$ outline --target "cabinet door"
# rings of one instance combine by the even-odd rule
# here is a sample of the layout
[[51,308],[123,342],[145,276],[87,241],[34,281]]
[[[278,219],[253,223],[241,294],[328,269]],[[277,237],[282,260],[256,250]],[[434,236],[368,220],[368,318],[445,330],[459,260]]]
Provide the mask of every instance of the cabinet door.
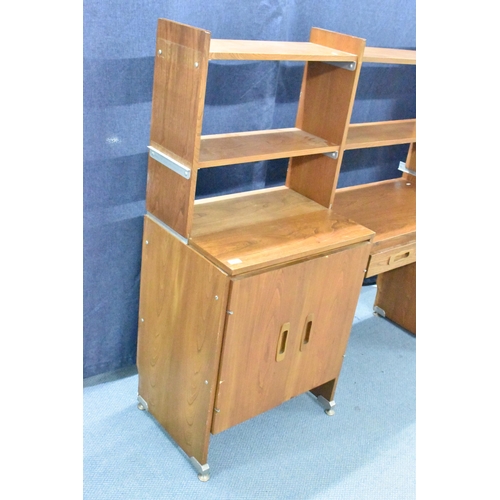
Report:
[[229,311],[226,324],[212,430],[214,434],[270,409],[291,398],[338,377],[357,302],[369,251],[369,243],[359,245],[307,261],[232,281],[228,306]]

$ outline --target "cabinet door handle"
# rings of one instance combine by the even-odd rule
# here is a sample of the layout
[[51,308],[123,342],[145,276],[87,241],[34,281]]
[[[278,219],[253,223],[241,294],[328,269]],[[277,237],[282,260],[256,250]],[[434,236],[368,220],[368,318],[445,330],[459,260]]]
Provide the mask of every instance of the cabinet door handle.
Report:
[[288,322],[283,324],[281,328],[278,340],[276,355],[276,361],[278,362],[284,360],[285,354],[290,327],[290,323]]
[[311,338],[312,326],[314,318],[314,313],[310,313],[307,317],[305,322],[301,340],[300,347],[300,351],[304,351],[308,345],[310,341]]

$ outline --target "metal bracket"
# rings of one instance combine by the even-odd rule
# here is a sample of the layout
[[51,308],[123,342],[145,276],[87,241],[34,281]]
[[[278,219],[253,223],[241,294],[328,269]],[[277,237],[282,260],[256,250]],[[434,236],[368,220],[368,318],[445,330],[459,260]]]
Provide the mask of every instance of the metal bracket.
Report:
[[375,313],[382,317],[385,317],[386,315],[385,311],[379,307],[378,306],[374,306],[373,309]]
[[139,409],[144,411],[148,411],[148,405],[146,401],[139,395],[137,395],[138,405],[137,405]]
[[399,170],[406,173],[410,174],[416,177],[416,171],[411,170],[407,168],[405,163],[400,161],[398,169]]
[[339,67],[346,70],[353,71],[355,70],[357,65],[355,61],[348,61],[344,62],[340,61],[324,61],[331,65]]
[[319,404],[324,410],[326,414],[332,416],[334,415],[334,411],[333,409],[335,405],[335,401],[329,401],[321,395],[317,396],[313,394],[313,395],[316,399],[316,400]]
[[157,150],[151,146],[148,146],[150,156],[154,159],[173,171],[185,178],[188,179],[191,177],[191,169],[183,165],[161,152]]
[[335,152],[323,153],[324,155],[329,157],[333,159],[337,159],[338,157],[338,151],[333,151]]
[[149,212],[147,212],[147,216],[149,217],[160,226],[175,237],[185,244],[189,243],[188,242],[188,239],[182,236],[162,221]]
[[209,466],[208,464],[201,465],[195,457],[191,456],[190,459],[191,463],[195,469],[198,474],[198,476],[199,480],[205,482],[209,480],[210,479]]

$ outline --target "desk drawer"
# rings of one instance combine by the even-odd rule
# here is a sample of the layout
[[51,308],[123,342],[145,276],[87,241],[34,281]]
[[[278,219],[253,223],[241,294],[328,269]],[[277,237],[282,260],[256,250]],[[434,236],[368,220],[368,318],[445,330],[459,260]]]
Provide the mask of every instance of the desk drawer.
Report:
[[370,277],[384,272],[416,262],[416,242],[414,242],[396,247],[390,248],[374,254],[370,256],[366,277]]

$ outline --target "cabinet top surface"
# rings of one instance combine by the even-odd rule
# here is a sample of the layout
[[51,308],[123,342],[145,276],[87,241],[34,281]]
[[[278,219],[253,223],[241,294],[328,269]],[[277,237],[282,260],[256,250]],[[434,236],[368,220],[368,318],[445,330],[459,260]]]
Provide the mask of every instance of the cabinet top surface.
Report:
[[374,232],[331,211],[291,190],[283,187],[234,197],[223,197],[219,200],[206,202],[202,201],[196,204],[191,238],[190,243],[227,273],[232,276],[329,252],[358,243],[370,241]]
[[340,62],[357,61],[357,55],[309,42],[273,41],[249,40],[211,39],[209,57],[212,60],[275,60],[318,61],[336,61]]

